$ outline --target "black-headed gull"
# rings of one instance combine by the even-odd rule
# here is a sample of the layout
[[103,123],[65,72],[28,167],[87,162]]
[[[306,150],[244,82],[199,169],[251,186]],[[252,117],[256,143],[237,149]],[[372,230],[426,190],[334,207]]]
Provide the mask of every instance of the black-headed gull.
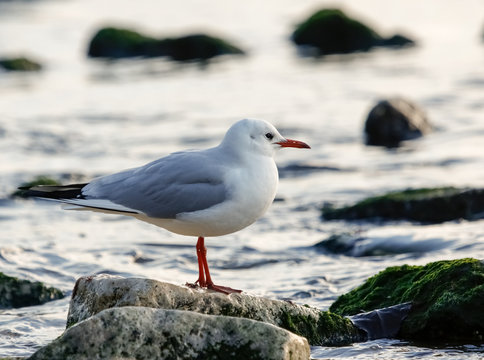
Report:
[[304,142],[284,138],[273,125],[263,120],[245,119],[237,122],[231,126],[218,146],[204,150],[176,152],[140,167],[97,178],[88,183],[62,186],[35,186],[27,189],[26,195],[51,199],[65,203],[68,209],[85,210],[128,215],[178,234],[199,237],[196,245],[199,271],[199,277],[195,283],[202,287],[225,293],[241,292],[231,288],[214,284],[211,278],[207,261],[204,238],[229,234],[247,227],[264,214],[274,199],[278,182],[278,172],[273,157],[276,150],[284,147],[309,148]]

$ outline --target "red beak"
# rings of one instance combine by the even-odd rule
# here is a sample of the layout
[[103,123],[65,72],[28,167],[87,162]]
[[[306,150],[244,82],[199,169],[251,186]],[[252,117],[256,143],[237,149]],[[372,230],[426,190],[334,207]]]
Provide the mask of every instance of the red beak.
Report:
[[303,148],[307,148],[310,149],[310,146],[305,143],[301,141],[289,139],[286,139],[284,140],[276,143],[283,147]]

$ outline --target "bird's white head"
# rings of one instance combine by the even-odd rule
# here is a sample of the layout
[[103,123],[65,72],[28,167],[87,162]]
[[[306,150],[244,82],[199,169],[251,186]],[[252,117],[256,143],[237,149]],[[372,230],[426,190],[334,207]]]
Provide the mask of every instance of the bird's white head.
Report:
[[227,132],[222,142],[222,146],[235,149],[244,149],[244,151],[254,152],[261,155],[272,156],[276,150],[283,147],[306,148],[311,148],[305,143],[300,141],[284,138],[273,125],[264,120],[252,119],[243,119],[232,125]]

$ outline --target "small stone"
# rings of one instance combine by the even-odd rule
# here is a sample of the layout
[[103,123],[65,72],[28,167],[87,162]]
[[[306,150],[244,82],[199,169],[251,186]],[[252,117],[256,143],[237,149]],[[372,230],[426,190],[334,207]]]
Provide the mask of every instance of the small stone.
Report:
[[38,71],[42,69],[42,66],[38,63],[34,61],[24,57],[20,57],[18,58],[6,58],[0,59],[0,68],[9,71]]
[[398,147],[402,141],[415,139],[429,133],[432,129],[426,114],[418,105],[404,98],[397,97],[379,101],[372,109],[369,113],[365,123],[365,132],[367,145],[379,145],[389,147]]

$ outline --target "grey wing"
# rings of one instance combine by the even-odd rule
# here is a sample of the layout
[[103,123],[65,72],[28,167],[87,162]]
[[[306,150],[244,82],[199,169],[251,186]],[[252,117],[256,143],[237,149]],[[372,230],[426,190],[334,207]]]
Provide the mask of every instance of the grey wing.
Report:
[[83,188],[83,196],[87,199],[104,199],[116,204],[145,214],[151,217],[162,218],[175,218],[178,213],[191,212],[208,208],[224,201],[228,195],[223,179],[223,165],[211,159],[202,151],[175,153],[138,168],[128,170],[96,179]]

